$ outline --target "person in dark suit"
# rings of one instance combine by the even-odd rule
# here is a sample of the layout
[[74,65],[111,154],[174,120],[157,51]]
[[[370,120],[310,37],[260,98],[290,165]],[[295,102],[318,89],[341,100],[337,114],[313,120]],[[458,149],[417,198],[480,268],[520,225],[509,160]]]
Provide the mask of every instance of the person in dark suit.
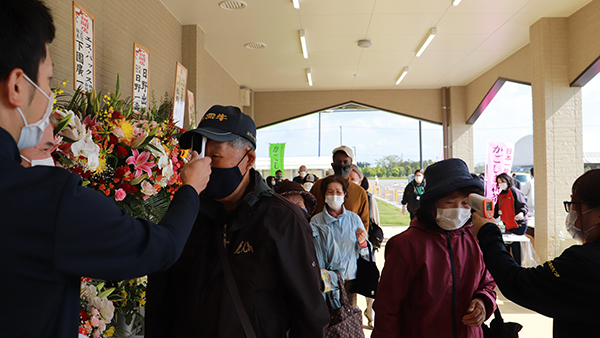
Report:
[[167,268],[176,261],[182,251],[199,209],[199,194],[207,184],[210,173],[210,159],[199,159],[196,153],[180,174],[184,184],[175,195],[169,210],[159,224],[131,217],[116,207],[112,200],[93,190],[81,186],[81,177],[61,168],[46,166],[22,167],[19,151],[38,144],[49,121],[54,99],[50,87],[53,65],[47,48],[54,38],[55,28],[50,10],[39,0],[3,0],[0,15],[0,124],[0,245],[0,297],[4,303],[0,310],[1,337],[77,337],[81,276],[104,279],[129,279]]

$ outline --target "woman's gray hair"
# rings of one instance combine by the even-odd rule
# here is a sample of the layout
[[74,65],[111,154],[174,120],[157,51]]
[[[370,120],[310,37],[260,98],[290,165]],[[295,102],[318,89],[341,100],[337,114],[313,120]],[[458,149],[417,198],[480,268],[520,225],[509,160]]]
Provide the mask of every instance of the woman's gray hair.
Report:
[[227,142],[234,148],[242,151],[246,149],[246,147],[251,148],[249,149],[255,151],[255,147],[250,141],[243,137],[238,136],[237,138]]

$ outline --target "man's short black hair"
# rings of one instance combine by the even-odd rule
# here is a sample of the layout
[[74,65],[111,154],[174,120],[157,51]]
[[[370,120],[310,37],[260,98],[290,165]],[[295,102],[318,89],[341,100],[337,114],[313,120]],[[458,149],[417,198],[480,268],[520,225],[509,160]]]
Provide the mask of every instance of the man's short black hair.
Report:
[[52,42],[55,36],[55,28],[50,10],[42,0],[2,0],[0,11],[0,82],[5,81],[14,69],[19,68],[33,81],[37,83],[39,66],[46,58],[46,45]]

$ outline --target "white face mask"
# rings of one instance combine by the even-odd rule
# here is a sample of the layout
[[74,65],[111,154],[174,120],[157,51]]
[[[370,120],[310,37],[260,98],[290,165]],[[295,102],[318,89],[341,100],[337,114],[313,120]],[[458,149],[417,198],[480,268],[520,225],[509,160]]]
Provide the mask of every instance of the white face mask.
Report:
[[32,167],[37,166],[55,166],[55,163],[52,157],[49,157],[44,159],[36,160],[38,159],[30,160],[28,159],[22,155],[20,155],[22,159],[23,159],[29,163],[30,163]]
[[423,176],[419,175],[418,175],[416,176],[415,177],[415,182],[419,184],[423,181]]
[[303,186],[306,191],[310,191],[314,183],[310,182],[305,182],[303,185]]
[[[575,227],[575,223],[578,217],[577,210],[570,210],[567,216],[565,223],[566,229],[572,238],[584,244],[589,234],[597,225],[592,227],[586,231],[582,231],[582,230]],[[595,208],[582,213],[583,215],[595,209]]]
[[503,182],[498,184],[500,185],[499,186],[501,190],[506,190],[508,188],[508,184]]
[[306,171],[300,171],[299,173],[300,177],[304,178],[306,175]]
[[19,150],[21,150],[32,147],[38,144],[42,137],[45,129],[49,124],[49,117],[52,111],[54,100],[54,92],[49,96],[25,74],[23,74],[26,79],[48,99],[48,104],[45,112],[42,118],[34,124],[28,124],[26,119],[20,108],[18,106],[17,110],[21,116],[25,124],[25,126],[21,129],[21,133],[17,145]]
[[340,209],[343,204],[345,199],[345,195],[326,195],[325,198],[325,202],[331,209],[336,211]]
[[458,229],[465,225],[467,221],[471,216],[471,209],[463,208],[453,208],[445,209],[437,208],[437,215],[435,219],[438,226],[447,231]]

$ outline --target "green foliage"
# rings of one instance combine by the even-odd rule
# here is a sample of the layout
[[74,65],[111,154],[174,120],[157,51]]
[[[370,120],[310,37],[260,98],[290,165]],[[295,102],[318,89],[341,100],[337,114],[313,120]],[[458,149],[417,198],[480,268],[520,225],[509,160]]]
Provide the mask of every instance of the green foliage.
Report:
[[173,99],[169,97],[168,93],[165,92],[164,96],[160,98],[160,102],[158,104],[153,90],[151,96],[150,110],[143,109],[142,113],[140,118],[150,121],[162,122],[169,119],[172,113],[173,109]]
[[[358,162],[366,167],[361,167],[363,174],[367,177],[372,177],[376,176],[381,177],[405,177],[413,173],[420,168],[420,164],[418,161],[404,160],[396,155],[388,155],[376,161],[377,167],[370,167],[370,163]],[[432,160],[424,160],[424,169],[435,162]]]

